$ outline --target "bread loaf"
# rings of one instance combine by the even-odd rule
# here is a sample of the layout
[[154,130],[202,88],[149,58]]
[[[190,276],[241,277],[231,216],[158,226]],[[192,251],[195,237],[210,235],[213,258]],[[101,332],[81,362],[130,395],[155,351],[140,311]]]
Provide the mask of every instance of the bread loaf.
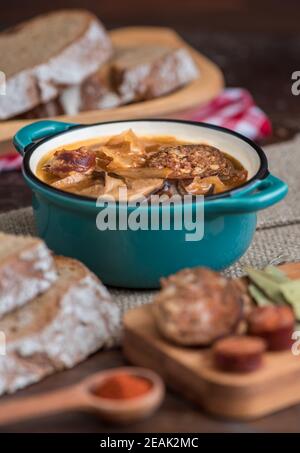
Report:
[[81,84],[87,77],[96,72],[107,59],[111,56],[112,48],[110,40],[103,26],[93,14],[83,10],[62,10],[48,14],[39,16],[12,29],[0,33],[0,69],[6,75],[6,96],[0,96],[0,119],[11,118],[29,110],[40,104],[45,103],[57,97],[62,89],[69,86]]
[[131,48],[116,49],[114,56],[95,73],[90,76],[80,85],[75,85],[62,89],[57,98],[22,115],[23,118],[37,118],[52,116],[57,116],[62,114],[75,115],[82,111],[115,108],[129,103],[152,99],[169,93],[190,82],[198,76],[198,70],[189,52],[184,48],[173,48],[149,45]]
[[0,321],[0,329],[6,336],[6,355],[0,357],[0,393],[13,392],[35,382],[52,373],[73,366],[101,347],[112,345],[116,339],[116,335],[120,321],[119,309],[112,301],[108,292],[102,284],[83,264],[70,258],[56,257],[55,260],[58,271],[58,278],[47,292],[30,301],[25,305],[6,315]]
[[22,305],[39,294],[46,291],[57,278],[54,261],[51,253],[40,239],[27,236],[16,236],[0,233],[0,317],[4,314]]
[[138,101],[155,98],[164,95],[173,91],[193,80],[198,76],[198,70],[190,54],[186,48],[172,48],[161,46],[148,45],[133,48],[121,49],[113,59],[111,69],[111,74],[112,84],[121,97],[124,102],[129,102]]

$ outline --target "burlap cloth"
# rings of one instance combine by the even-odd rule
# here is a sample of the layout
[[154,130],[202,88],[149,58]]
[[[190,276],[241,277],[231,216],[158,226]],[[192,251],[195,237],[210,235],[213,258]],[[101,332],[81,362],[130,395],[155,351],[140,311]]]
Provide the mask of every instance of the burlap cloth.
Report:
[[[224,273],[229,276],[239,276],[243,274],[243,269],[246,264],[258,267],[262,267],[271,262],[300,261],[300,172],[298,166],[300,166],[300,134],[294,140],[280,144],[272,145],[265,148],[268,158],[270,171],[285,181],[289,184],[289,194],[283,202],[259,213],[258,227],[252,244],[246,254],[234,265],[227,269]],[[32,210],[30,207],[12,211],[0,215],[0,230],[8,233],[23,234],[36,234]],[[153,291],[139,291],[111,289],[112,296],[123,312],[130,308],[149,302],[153,295]]]

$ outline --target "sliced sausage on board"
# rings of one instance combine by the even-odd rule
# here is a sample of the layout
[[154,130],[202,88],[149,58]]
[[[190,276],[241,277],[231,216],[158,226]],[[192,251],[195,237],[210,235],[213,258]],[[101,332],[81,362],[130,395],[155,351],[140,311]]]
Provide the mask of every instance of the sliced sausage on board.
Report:
[[236,336],[231,336],[218,340],[214,345],[212,350],[213,352],[213,356],[216,367],[224,371],[233,372],[241,372],[241,373],[254,371],[262,366],[263,354],[266,349],[266,344],[264,340],[256,337],[234,335]]
[[286,305],[275,306],[274,304],[269,306],[261,307],[257,307],[252,310],[248,317],[248,330],[250,335],[254,335],[263,338],[266,342],[269,350],[276,351],[283,350],[291,348],[293,342],[292,337],[295,324],[295,317],[291,308]]

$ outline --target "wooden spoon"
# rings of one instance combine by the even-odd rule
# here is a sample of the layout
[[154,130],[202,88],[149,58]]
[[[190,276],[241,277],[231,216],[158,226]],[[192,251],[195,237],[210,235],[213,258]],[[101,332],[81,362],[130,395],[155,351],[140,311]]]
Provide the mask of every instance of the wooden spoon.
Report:
[[[155,373],[147,369],[131,367],[123,367],[97,373],[72,386],[55,391],[46,393],[31,397],[18,398],[14,401],[0,404],[0,425],[6,424],[18,421],[30,419],[34,417],[73,410],[79,410],[93,412],[108,421],[123,424],[128,424],[143,418],[151,414],[161,404],[164,394],[164,385],[160,377]],[[153,385],[146,394],[135,398],[124,400],[115,400],[102,398],[94,394],[94,390],[106,379],[116,374],[124,372],[130,374],[148,379]]]

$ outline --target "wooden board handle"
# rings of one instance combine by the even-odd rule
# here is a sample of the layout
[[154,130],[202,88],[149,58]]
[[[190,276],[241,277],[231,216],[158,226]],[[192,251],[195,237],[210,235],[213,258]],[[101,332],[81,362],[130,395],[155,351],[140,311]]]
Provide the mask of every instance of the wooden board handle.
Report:
[[39,416],[53,413],[62,412],[72,409],[78,409],[86,407],[84,400],[84,394],[78,389],[80,388],[74,386],[67,389],[64,389],[30,397],[18,398],[11,402],[4,402],[0,404],[0,425],[2,425],[18,421],[25,420]]

